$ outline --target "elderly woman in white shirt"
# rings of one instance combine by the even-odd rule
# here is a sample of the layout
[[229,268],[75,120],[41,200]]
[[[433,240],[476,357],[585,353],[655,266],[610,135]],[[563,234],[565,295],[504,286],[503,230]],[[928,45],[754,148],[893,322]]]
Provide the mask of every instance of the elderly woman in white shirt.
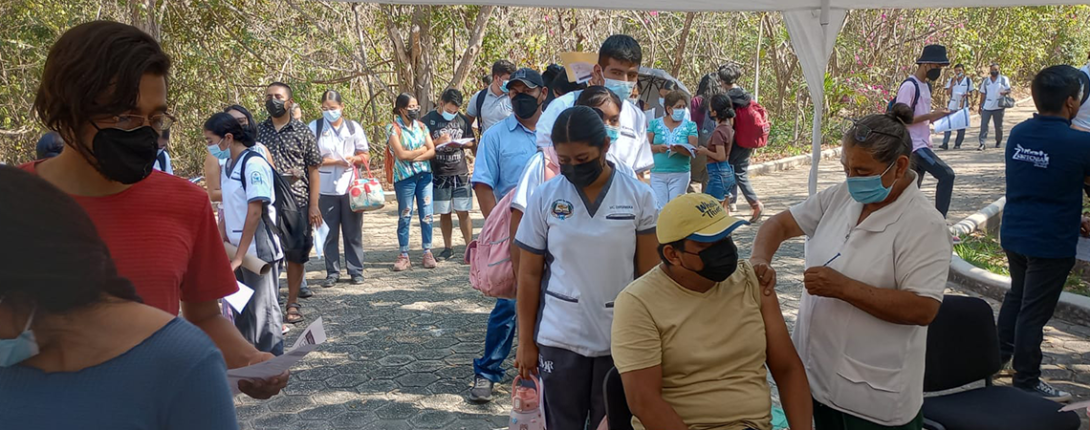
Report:
[[916,175],[910,167],[911,143],[905,124],[912,124],[912,109],[898,103],[891,113],[871,115],[855,122],[844,137],[842,162],[848,181],[827,189],[767,221],[757,235],[750,260],[764,285],[774,284],[775,273],[769,265],[775,252],[786,239],[807,235],[805,286],[793,339],[806,369],[814,400],[815,430],[842,429],[893,429],[916,430],[922,428],[923,382],[927,326],[935,317],[940,306],[949,269],[952,246],[945,221],[916,185]]

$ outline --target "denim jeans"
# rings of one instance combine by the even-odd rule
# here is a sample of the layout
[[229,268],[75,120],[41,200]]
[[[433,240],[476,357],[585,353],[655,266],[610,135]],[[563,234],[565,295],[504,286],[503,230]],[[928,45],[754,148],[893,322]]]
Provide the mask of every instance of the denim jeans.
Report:
[[432,177],[431,172],[423,172],[395,183],[394,186],[398,204],[399,215],[397,233],[400,252],[404,254],[409,252],[409,231],[413,213],[413,202],[415,198],[419,214],[422,242],[422,248],[430,251],[432,242],[432,233],[433,206],[432,197],[433,192]]
[[516,301],[511,299],[505,299],[499,298],[489,317],[485,342],[484,353],[482,357],[474,360],[474,373],[495,383],[500,382],[506,374],[501,365],[510,354],[515,333]]
[[1054,259],[1031,257],[1007,250],[1011,279],[1011,288],[1006,294],[998,318],[998,333],[1000,345],[1000,356],[1003,361],[1013,358],[1012,366],[1015,371],[1012,383],[1016,388],[1031,389],[1037,385],[1041,373],[1043,329],[1053,314],[1068,276],[1075,263],[1074,257]]
[[935,203],[937,209],[945,218],[950,206],[955,175],[954,171],[940,158],[929,148],[921,148],[913,153],[911,158],[914,169],[918,176],[918,186],[923,182],[923,173],[930,173],[937,181]]

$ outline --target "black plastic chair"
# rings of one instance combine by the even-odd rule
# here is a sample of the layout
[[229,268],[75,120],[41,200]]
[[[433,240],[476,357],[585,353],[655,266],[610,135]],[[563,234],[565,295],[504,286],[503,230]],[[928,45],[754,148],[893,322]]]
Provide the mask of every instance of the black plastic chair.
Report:
[[633,415],[628,406],[621,377],[615,366],[608,371],[603,384],[607,418],[610,430],[634,430],[631,422]]
[[938,314],[928,328],[924,392],[933,392],[953,389],[984,379],[985,387],[941,396],[925,398],[923,407],[924,427],[931,430],[1077,430],[1081,424],[1076,412],[1057,412],[1063,406],[1013,387],[994,386],[991,377],[1000,370],[999,343],[991,307],[982,299],[962,296],[945,296]]

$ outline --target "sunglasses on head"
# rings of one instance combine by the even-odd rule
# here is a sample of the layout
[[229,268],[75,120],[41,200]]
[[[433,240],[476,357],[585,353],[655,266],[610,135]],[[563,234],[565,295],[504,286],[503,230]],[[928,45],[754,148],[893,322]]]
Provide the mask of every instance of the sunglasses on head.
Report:
[[878,134],[900,139],[903,137],[901,136],[875,130],[853,118],[845,118],[841,129],[846,136],[850,135],[854,137],[856,142],[864,142],[874,134]]

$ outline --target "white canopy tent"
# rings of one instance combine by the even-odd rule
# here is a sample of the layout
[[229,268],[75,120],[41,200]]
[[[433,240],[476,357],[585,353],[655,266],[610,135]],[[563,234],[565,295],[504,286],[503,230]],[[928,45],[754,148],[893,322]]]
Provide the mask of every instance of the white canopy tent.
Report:
[[821,124],[824,105],[824,93],[823,88],[825,73],[838,34],[850,9],[900,8],[1000,7],[1048,5],[1071,5],[1084,4],[1087,0],[917,0],[908,3],[900,0],[675,0],[668,2],[657,0],[402,0],[385,1],[380,3],[450,5],[465,4],[530,7],[676,11],[691,12],[743,11],[780,11],[783,15],[794,50],[799,59],[814,105],[812,154],[813,158],[809,181],[809,194],[816,194],[817,176],[821,155]]

